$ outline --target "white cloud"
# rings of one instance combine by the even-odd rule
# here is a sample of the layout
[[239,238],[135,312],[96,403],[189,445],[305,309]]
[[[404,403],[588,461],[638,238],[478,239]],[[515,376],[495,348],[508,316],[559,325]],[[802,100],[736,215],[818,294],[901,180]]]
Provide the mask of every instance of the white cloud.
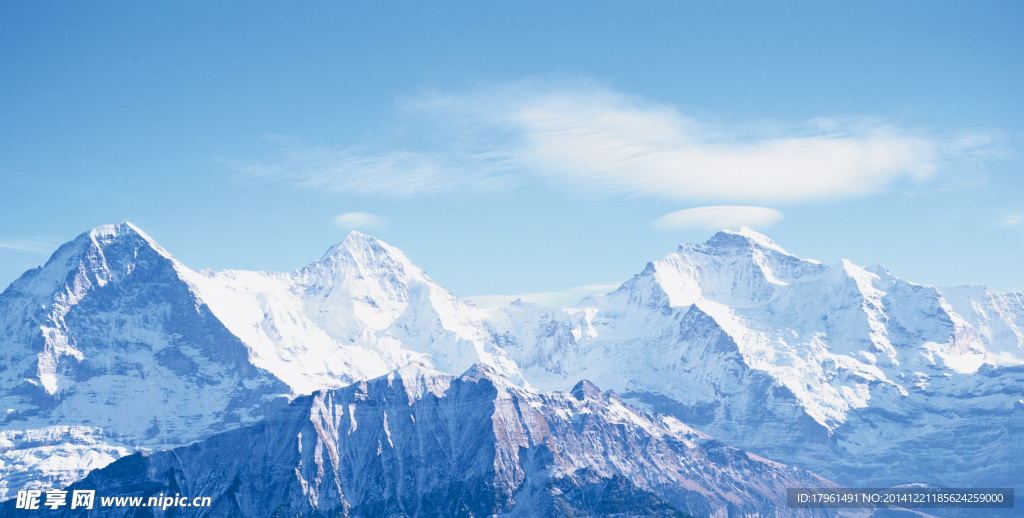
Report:
[[622,193],[679,200],[763,201],[782,202],[853,196],[875,193],[898,178],[924,179],[934,171],[934,151],[931,142],[881,125],[820,120],[797,127],[777,127],[751,135],[738,136],[731,130],[706,124],[684,117],[673,107],[640,103],[624,96],[608,92],[576,93],[549,94],[526,99],[509,117],[522,131],[522,160],[533,169],[563,183],[600,194]]
[[1009,227],[1018,225],[1024,222],[1024,216],[1018,215],[1012,215],[1007,217],[1002,221],[1000,226],[1005,227]]
[[968,153],[981,140],[934,140],[875,121],[819,119],[799,124],[728,124],[702,122],[685,116],[673,106],[651,103],[605,89],[576,84],[554,86],[532,83],[520,83],[460,94],[431,94],[401,101],[397,141],[417,134],[415,145],[339,148],[326,145],[285,145],[273,159],[233,163],[251,176],[281,180],[302,186],[363,195],[404,196],[449,192],[457,189],[498,190],[541,180],[587,195],[632,195],[685,201],[750,202],[793,202],[870,195],[904,178],[918,181],[931,177],[939,164],[953,153]]
[[707,206],[676,211],[665,215],[655,220],[652,225],[658,230],[709,230],[738,229],[742,226],[764,229],[772,226],[783,219],[783,213],[775,209],[751,206]]
[[562,307],[576,304],[587,296],[608,293],[618,288],[621,283],[609,283],[571,288],[558,291],[525,293],[514,295],[484,295],[465,297],[464,300],[474,303],[483,308],[489,308],[505,306],[518,299],[526,302],[548,307]]
[[351,230],[374,230],[386,227],[386,221],[381,217],[373,214],[361,212],[351,212],[338,215],[334,219],[335,225],[342,229]]

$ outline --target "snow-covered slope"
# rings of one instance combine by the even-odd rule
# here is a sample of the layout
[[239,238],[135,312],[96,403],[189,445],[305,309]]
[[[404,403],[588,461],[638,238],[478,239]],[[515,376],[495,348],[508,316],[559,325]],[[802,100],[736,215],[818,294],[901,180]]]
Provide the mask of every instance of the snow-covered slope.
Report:
[[[698,516],[734,517],[797,516],[831,516],[838,513],[786,510],[785,497],[788,487],[835,487],[831,482],[799,469],[772,462],[726,446],[671,417],[643,414],[588,382],[579,382],[571,392],[536,393],[512,384],[484,364],[477,364],[459,377],[412,365],[373,380],[304,397],[259,424],[220,434],[193,445],[150,455],[134,455],[93,473],[70,489],[94,488],[98,497],[170,494],[211,497],[211,508],[178,508],[175,515],[222,517],[303,516],[536,517],[589,516],[658,517],[680,516],[673,508]],[[96,508],[94,516],[123,516],[125,508]],[[59,514],[41,508],[42,516]]]
[[465,305],[426,276],[397,249],[355,232],[317,261],[291,274],[235,271],[197,273],[184,266],[140,230],[126,223],[93,229],[60,248],[43,267],[27,272],[0,295],[0,403],[5,414],[0,434],[0,500],[22,487],[67,483],[135,449],[159,449],[192,442],[216,432],[256,421],[280,395],[304,394],[378,376],[413,361],[458,373],[480,360],[522,384],[517,369],[483,330],[478,309]]
[[563,389],[571,379],[588,378],[641,404],[676,416],[728,442],[774,459],[798,464],[843,483],[864,486],[918,482],[962,484],[964,472],[995,485],[1021,481],[1020,414],[1024,407],[1024,342],[1020,331],[1024,313],[1021,294],[996,295],[981,287],[941,288],[917,285],[894,277],[881,266],[861,268],[845,260],[832,267],[793,256],[764,236],[745,228],[739,232],[721,231],[704,244],[682,246],[663,260],[649,263],[645,270],[608,295],[587,298],[573,308],[549,309],[520,303],[492,310],[486,322],[499,344],[519,362],[527,379],[541,389]]
[[517,365],[495,346],[481,323],[482,312],[465,304],[428,277],[399,250],[368,236],[353,231],[345,240],[328,250],[322,258],[291,274],[229,270],[189,275],[188,279],[221,322],[250,348],[250,361],[285,381],[297,393],[309,393],[317,389],[339,387],[381,375],[409,363],[422,363],[447,372],[461,372],[479,360],[522,384]]

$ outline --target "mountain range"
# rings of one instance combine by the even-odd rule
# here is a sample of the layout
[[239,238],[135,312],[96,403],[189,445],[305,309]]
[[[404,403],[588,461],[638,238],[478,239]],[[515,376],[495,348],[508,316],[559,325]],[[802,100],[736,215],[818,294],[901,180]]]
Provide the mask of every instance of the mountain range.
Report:
[[[791,255],[768,238],[748,229],[718,232],[707,243],[683,245],[607,294],[588,298],[569,308],[546,308],[519,302],[503,308],[479,308],[450,294],[395,248],[356,231],[309,265],[292,273],[190,270],[131,223],[95,228],[59,248],[45,265],[25,273],[0,295],[0,399],[6,414],[0,433],[0,500],[21,488],[65,486],[123,456],[167,462],[163,453],[140,458],[133,453],[185,448],[268,424],[319,397],[344,398],[368,382],[418,368],[437,374],[416,376],[449,386],[482,382],[469,372],[487,372],[485,384],[520,401],[540,402],[538,422],[556,423],[559,413],[582,410],[563,393],[585,378],[610,392],[600,397],[605,409],[620,406],[656,428],[671,420],[702,441],[718,441],[746,451],[747,464],[760,456],[808,470],[845,486],[873,487],[920,483],[944,486],[1019,487],[1024,479],[1024,293],[996,294],[980,286],[950,288],[919,285],[897,278],[881,266],[859,267],[844,260],[832,267]],[[728,506],[707,497],[702,508],[655,488],[634,469],[595,464],[570,453],[549,461],[562,466],[546,481],[575,480],[578,488],[620,479],[623,487],[700,513]],[[330,505],[353,510],[369,501],[346,488]],[[499,396],[481,410],[488,419],[499,414]],[[510,466],[528,473],[529,462],[517,458]],[[671,426],[650,435],[681,437]],[[336,473],[333,480],[343,488],[351,481]],[[552,435],[552,441],[565,441],[576,432]],[[381,410],[372,422],[390,423]],[[511,513],[508,500],[494,508]]]

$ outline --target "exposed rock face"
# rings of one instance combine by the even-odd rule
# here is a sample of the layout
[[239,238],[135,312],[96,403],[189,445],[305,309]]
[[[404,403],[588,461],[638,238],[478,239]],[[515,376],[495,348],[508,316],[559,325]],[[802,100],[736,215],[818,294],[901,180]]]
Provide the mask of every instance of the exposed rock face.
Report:
[[[603,393],[590,382],[581,382],[569,393],[538,394],[511,384],[486,365],[478,364],[460,378],[416,366],[402,368],[384,377],[302,397],[264,421],[169,451],[129,456],[93,473],[69,489],[95,489],[98,501],[93,516],[123,516],[126,508],[100,508],[100,497],[175,495],[212,497],[212,508],[181,509],[180,516],[520,516],[524,517],[599,516],[795,516],[784,508],[786,487],[829,487],[833,484],[807,472],[753,456],[726,446],[668,416],[650,416],[623,404],[613,392]],[[4,508],[12,514],[12,500]]]
[[139,447],[156,449],[189,443],[223,430],[258,420],[277,395],[290,392],[285,384],[248,360],[248,347],[223,325],[180,277],[183,267],[135,227],[127,224],[98,228],[61,247],[45,266],[27,272],[0,295],[0,403],[6,412],[0,435],[0,498],[19,488],[35,485],[65,485]]

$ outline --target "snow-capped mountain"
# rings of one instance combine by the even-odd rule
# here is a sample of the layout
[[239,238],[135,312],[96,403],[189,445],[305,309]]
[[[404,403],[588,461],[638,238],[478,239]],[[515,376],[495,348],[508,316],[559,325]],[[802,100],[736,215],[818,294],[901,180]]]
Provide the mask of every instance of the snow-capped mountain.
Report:
[[[539,393],[513,385],[485,364],[477,364],[460,377],[412,365],[375,379],[303,397],[259,423],[217,435],[195,444],[145,456],[136,453],[92,474],[69,489],[95,489],[97,498],[169,495],[210,496],[211,507],[175,509],[176,516],[244,517],[267,516],[490,516],[525,517],[600,516],[659,517],[680,516],[679,510],[698,516],[830,516],[834,513],[786,510],[785,496],[787,487],[835,487],[832,483],[802,470],[760,458],[726,446],[670,416],[643,414],[588,382],[581,382],[570,392]],[[97,506],[90,516],[123,516],[130,509]],[[42,510],[41,515],[58,515],[67,509]],[[13,515],[11,500],[5,509]]]
[[0,501],[22,487],[65,485],[137,449],[156,450],[183,445],[252,424],[299,394],[349,386],[408,365],[421,365],[455,375],[480,362],[523,390],[566,390],[585,378],[643,408],[669,414],[733,446],[809,470],[846,485],[867,487],[919,482],[953,486],[1019,487],[1024,477],[1024,294],[996,294],[978,286],[947,288],[916,285],[893,276],[881,266],[860,267],[845,261],[831,267],[793,256],[766,237],[749,230],[716,233],[707,243],[683,245],[612,292],[567,308],[546,308],[520,303],[487,311],[464,303],[429,278],[398,249],[354,232],[318,260],[295,272],[191,271],[132,224],[100,227],[61,247],[43,267],[27,272],[0,295],[0,401],[6,414],[0,433]]
[[216,432],[254,422],[283,395],[307,394],[316,389],[338,387],[377,376],[413,361],[458,373],[480,360],[520,383],[517,366],[491,345],[476,312],[428,278],[398,250],[356,232],[308,266],[291,274],[235,271],[196,273],[180,263],[139,229],[127,223],[93,229],[60,248],[44,266],[25,273],[0,295],[0,403],[6,414],[0,434],[0,499],[9,498],[12,490],[35,485],[66,484],[136,449],[160,449],[193,442]]
[[1013,486],[1023,481],[1021,437],[1024,420],[1024,294],[994,294],[982,287],[944,288],[917,285],[897,278],[880,266],[858,267],[845,260],[832,267],[793,256],[762,235],[745,228],[740,232],[721,231],[704,244],[684,245],[663,260],[649,263],[646,269],[610,294],[588,298],[572,308],[550,309],[520,303],[493,310],[486,322],[497,342],[517,360],[530,383],[541,389],[563,388],[569,379],[587,378],[649,408],[673,414],[728,443],[780,461],[794,463],[842,483],[864,487],[916,482],[962,485],[966,473],[973,484]]

